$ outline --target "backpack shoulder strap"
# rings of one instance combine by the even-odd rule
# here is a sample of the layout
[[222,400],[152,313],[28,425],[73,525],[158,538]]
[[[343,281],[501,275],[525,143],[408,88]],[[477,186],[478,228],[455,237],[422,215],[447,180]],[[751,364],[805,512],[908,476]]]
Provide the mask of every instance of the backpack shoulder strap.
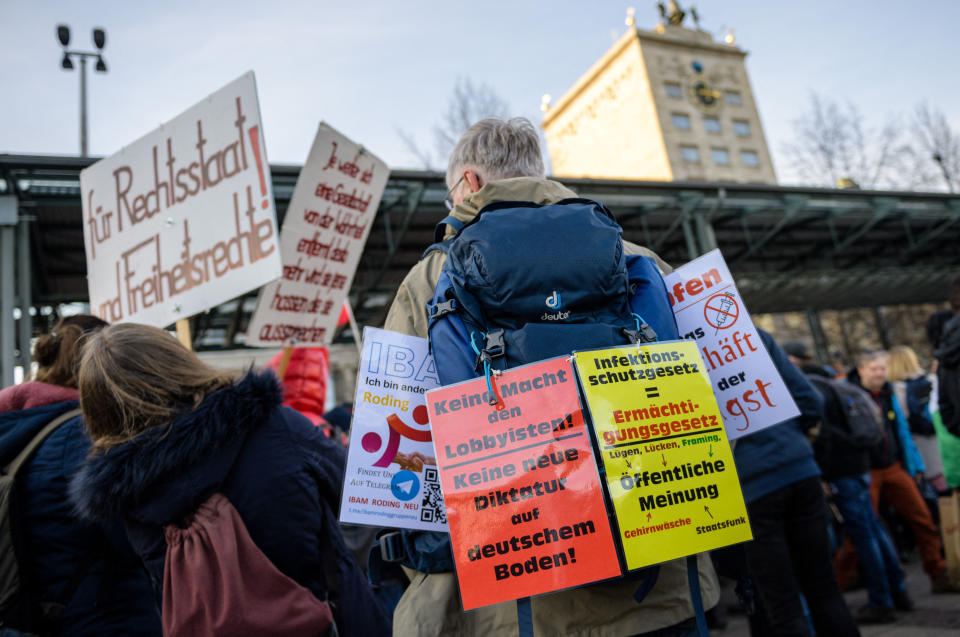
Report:
[[421,256],[421,259],[426,258],[430,253],[435,251],[440,252],[447,256],[452,242],[454,238],[452,236],[451,238],[432,244],[425,250]]
[[452,215],[447,216],[435,225],[434,235],[435,243],[439,243],[443,242],[446,231],[445,226],[448,225],[453,228],[455,232],[459,232],[466,224]]
[[75,408],[60,415],[52,420],[40,430],[20,452],[3,470],[4,475],[15,477],[19,470],[30,458],[37,449],[45,440],[50,435],[62,424],[81,414],[80,408]]
[[698,633],[700,637],[708,637],[709,633],[704,610],[700,588],[698,562],[698,556],[695,554],[686,558],[688,580]]

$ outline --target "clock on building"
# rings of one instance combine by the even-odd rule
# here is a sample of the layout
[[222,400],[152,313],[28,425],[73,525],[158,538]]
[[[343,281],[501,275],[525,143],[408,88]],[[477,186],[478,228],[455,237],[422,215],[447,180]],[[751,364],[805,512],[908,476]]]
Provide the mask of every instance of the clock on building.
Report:
[[715,111],[720,108],[723,93],[715,88],[703,73],[703,67],[700,62],[694,61],[691,65],[695,73],[689,85],[688,92],[690,101],[701,110],[705,112]]

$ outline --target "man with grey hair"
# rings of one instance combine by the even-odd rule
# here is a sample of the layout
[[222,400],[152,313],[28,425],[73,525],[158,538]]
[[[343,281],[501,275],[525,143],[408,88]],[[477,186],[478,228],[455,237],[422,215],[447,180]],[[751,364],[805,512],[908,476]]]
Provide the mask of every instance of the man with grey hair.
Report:
[[[446,175],[450,216],[446,218],[448,239],[476,216],[480,210],[492,202],[511,201],[550,204],[578,196],[558,182],[545,179],[537,131],[527,119],[516,118],[505,121],[485,119],[470,127],[453,150]],[[633,635],[653,633],[673,627],[672,635],[696,634],[685,559],[662,563],[655,584],[640,604],[634,600],[640,581],[625,579],[538,596],[531,601],[535,635]],[[451,571],[428,574],[403,566],[411,581],[394,613],[394,635],[463,635],[518,634],[517,605],[508,603],[462,612],[455,574]],[[403,279],[385,322],[385,329],[428,338],[427,302],[431,300],[447,256],[441,251],[431,251]],[[698,561],[704,609],[713,607],[719,599],[719,586],[709,558],[701,554]],[[624,253],[649,255],[665,273],[671,270],[657,255],[646,249],[624,241]],[[571,244],[581,238],[570,237]]]

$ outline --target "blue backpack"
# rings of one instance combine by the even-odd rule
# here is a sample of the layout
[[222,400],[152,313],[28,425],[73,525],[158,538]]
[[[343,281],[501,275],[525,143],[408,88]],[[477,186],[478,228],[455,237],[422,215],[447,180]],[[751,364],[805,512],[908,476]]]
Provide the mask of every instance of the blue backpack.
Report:
[[448,255],[428,308],[430,345],[441,384],[451,384],[485,375],[488,379],[492,370],[502,370],[580,350],[680,338],[660,271],[651,257],[624,254],[622,230],[612,215],[601,203],[583,199],[566,199],[555,204],[541,205],[529,202],[497,202],[484,207],[468,225],[448,216],[438,227],[439,236],[445,223],[457,228],[456,236],[432,245],[424,255],[438,249]]

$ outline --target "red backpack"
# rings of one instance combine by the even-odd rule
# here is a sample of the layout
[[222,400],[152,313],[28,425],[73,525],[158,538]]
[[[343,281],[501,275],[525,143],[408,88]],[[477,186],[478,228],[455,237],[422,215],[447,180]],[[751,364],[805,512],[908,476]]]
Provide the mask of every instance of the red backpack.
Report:
[[[167,545],[162,598],[162,623],[164,636],[267,635],[302,636],[337,635],[330,602],[320,600],[309,590],[278,570],[265,554],[255,545],[237,511],[224,495],[217,493],[201,504],[183,527],[173,524],[164,527]],[[328,591],[335,590],[335,563],[325,559]]]

